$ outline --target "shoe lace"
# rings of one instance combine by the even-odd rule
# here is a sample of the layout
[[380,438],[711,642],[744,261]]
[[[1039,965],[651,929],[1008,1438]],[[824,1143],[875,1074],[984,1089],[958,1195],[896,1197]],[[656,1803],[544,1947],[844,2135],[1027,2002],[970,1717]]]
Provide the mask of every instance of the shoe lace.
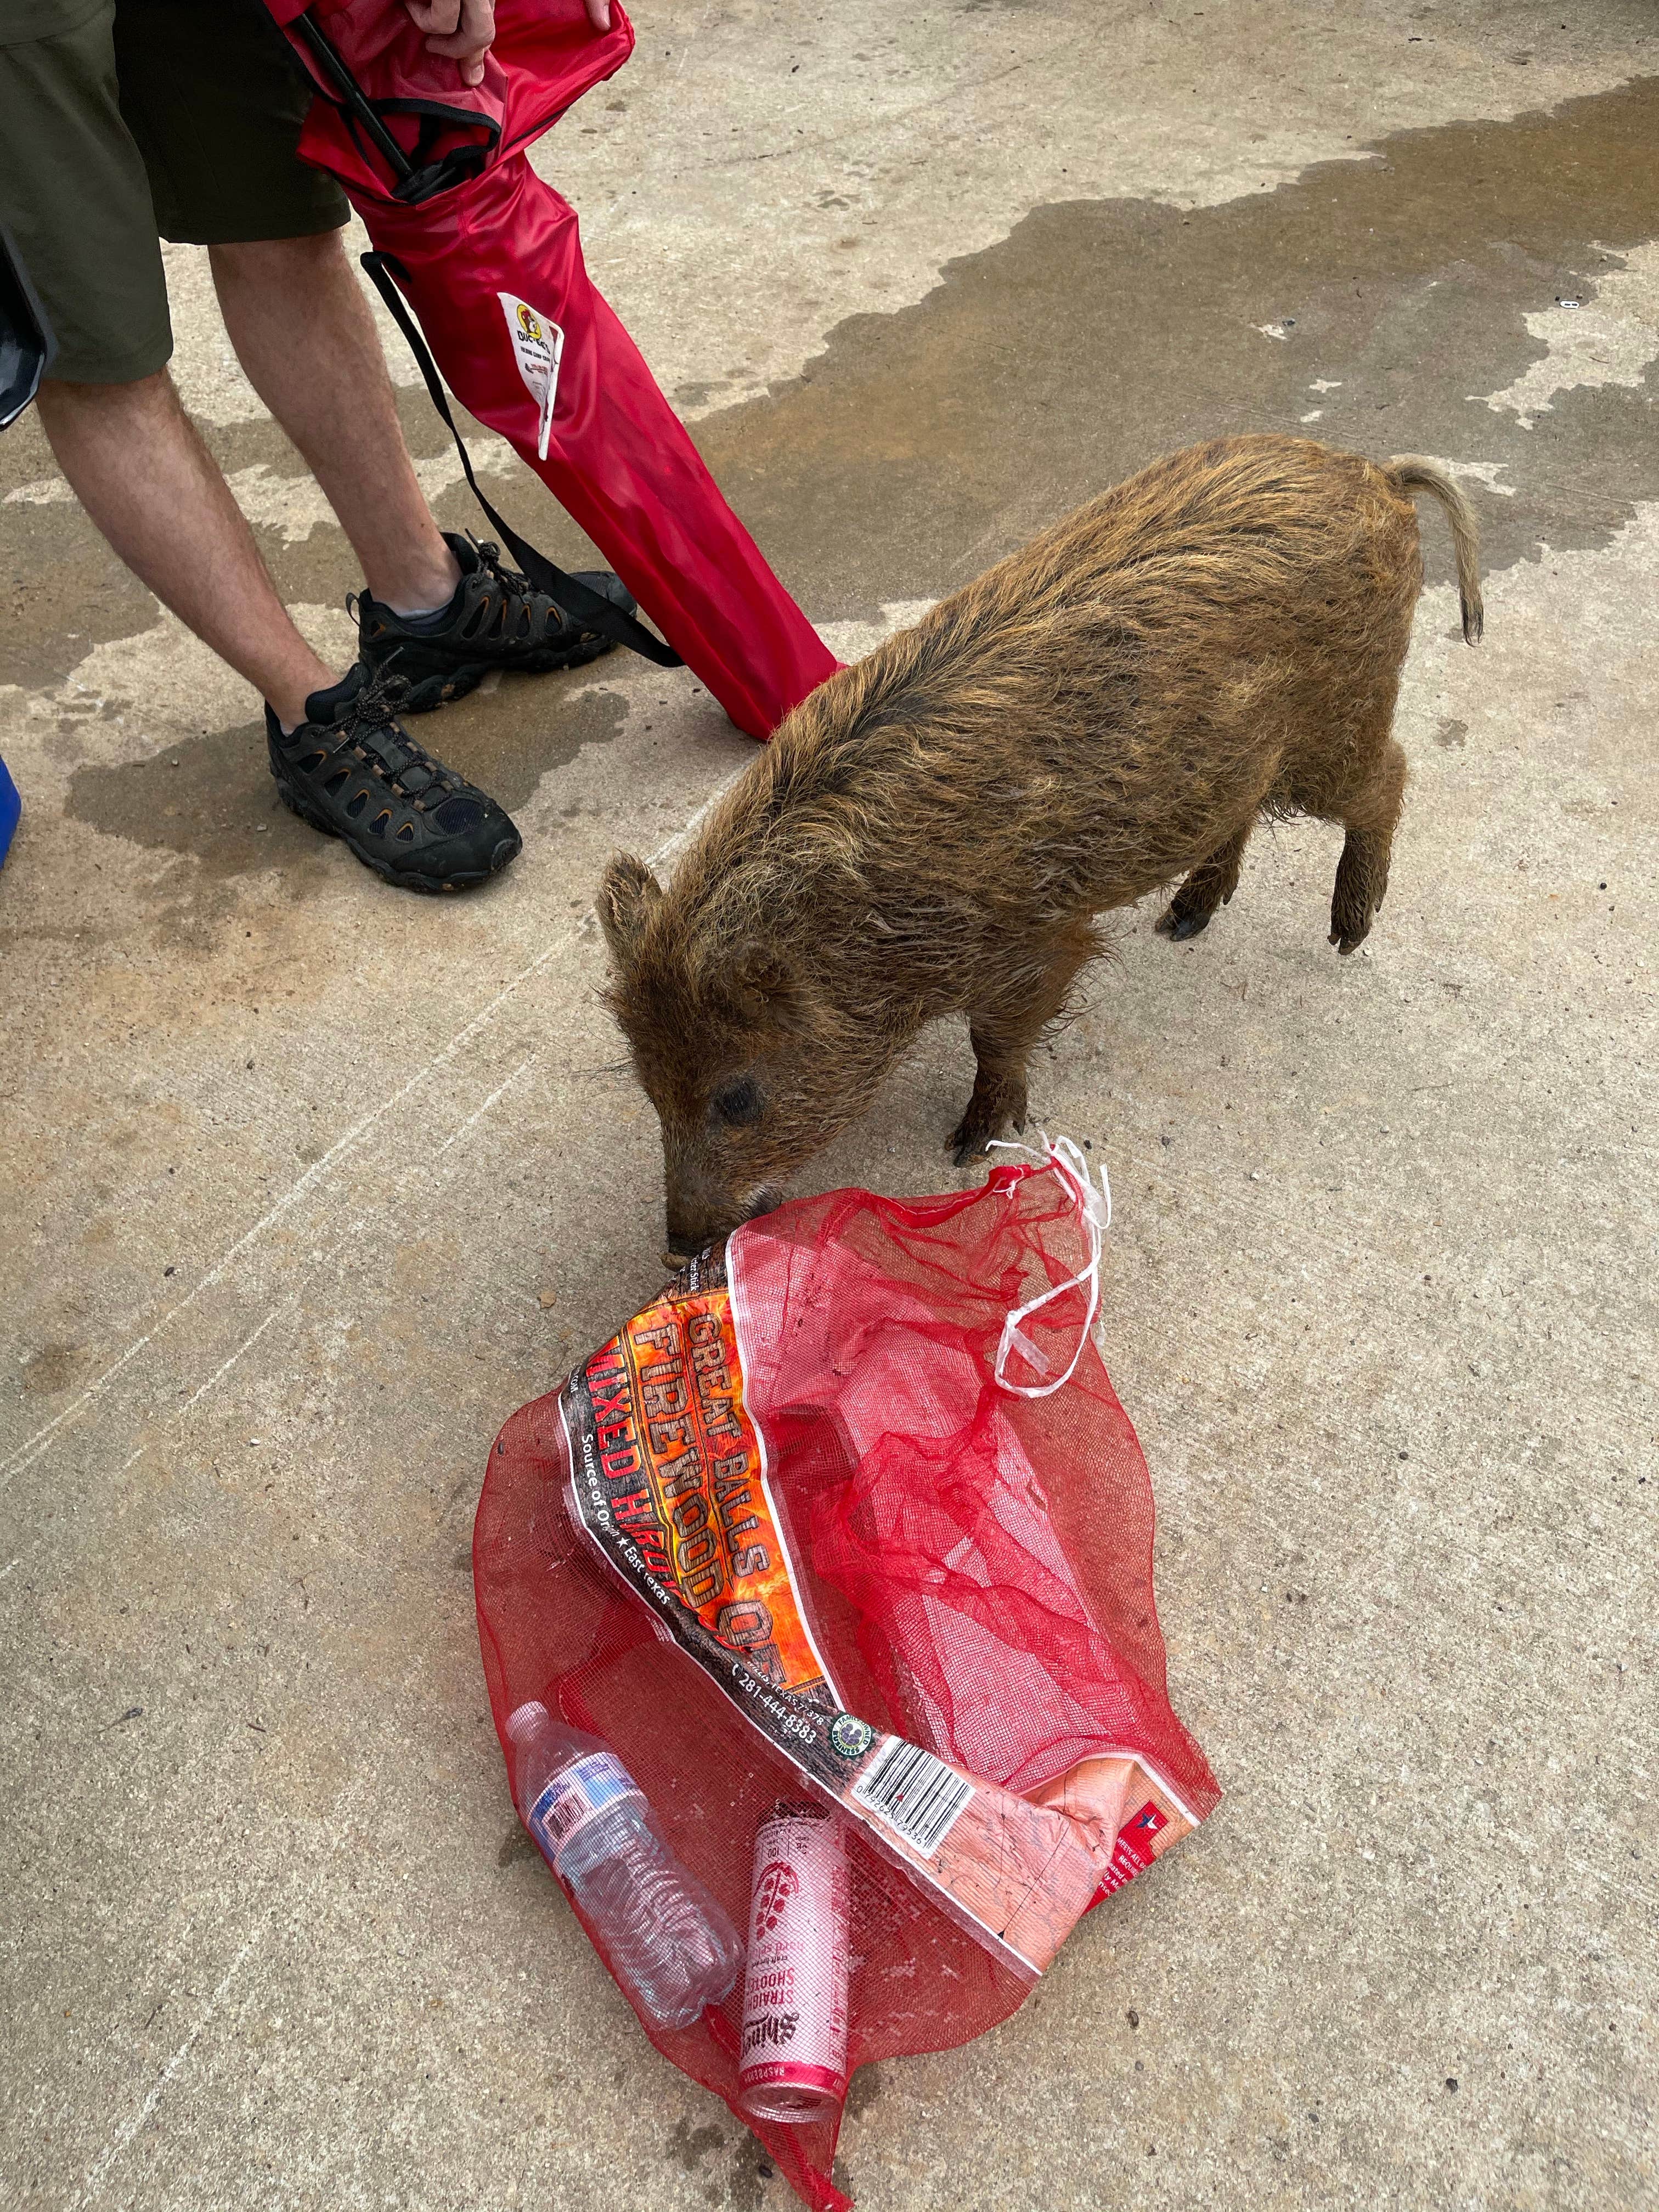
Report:
[[526,594],[531,594],[532,588],[526,576],[506,565],[500,545],[492,541],[480,541],[469,532],[468,538],[483,564],[493,576],[508,587]]
[[[544,632],[564,633],[580,628],[573,617],[550,595],[536,587],[525,574],[506,565],[500,546],[492,541],[481,541],[467,533],[483,567],[511,601],[515,599],[523,610],[532,637]],[[513,617],[508,608],[503,608],[498,627],[509,627]]]
[[406,733],[396,718],[411,690],[408,680],[384,668],[376,671],[329,728],[336,748],[353,747],[385,776],[396,792],[428,805],[460,789],[459,779]]

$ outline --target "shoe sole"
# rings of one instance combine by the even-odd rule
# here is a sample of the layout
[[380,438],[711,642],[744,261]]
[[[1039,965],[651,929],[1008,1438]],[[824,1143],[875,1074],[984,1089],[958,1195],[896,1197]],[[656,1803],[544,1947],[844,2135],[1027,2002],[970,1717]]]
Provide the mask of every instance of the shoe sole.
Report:
[[[418,714],[432,712],[472,693],[489,673],[539,675],[583,667],[615,648],[614,641],[590,636],[576,647],[530,656],[520,660],[469,663],[434,672],[415,683],[398,707],[399,714]],[[376,665],[393,675],[398,673],[395,655],[390,653]]]
[[275,778],[278,796],[293,814],[317,831],[343,842],[355,859],[393,887],[433,895],[464,890],[484,884],[510,864],[522,849],[522,840],[515,832],[496,844],[486,869],[459,872],[441,881],[422,877],[411,871],[404,871],[366,851],[311,806],[293,787],[280,778]]

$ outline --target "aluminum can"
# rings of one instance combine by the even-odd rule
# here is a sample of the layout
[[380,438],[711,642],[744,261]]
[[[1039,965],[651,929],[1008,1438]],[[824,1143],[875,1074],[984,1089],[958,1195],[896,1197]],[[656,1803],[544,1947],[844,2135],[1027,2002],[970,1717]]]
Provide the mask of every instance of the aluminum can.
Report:
[[834,2112],[846,2095],[849,1953],[848,1869],[841,1822],[813,1807],[781,1806],[761,1826],[757,1835],[739,2063],[739,2102],[744,2112],[756,2118],[801,2124]]

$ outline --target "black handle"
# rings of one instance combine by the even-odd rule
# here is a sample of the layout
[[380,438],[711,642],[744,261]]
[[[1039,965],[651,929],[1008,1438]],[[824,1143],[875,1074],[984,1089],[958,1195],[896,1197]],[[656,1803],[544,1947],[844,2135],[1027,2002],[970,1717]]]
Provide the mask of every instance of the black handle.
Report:
[[341,99],[388,163],[399,184],[406,181],[414,173],[414,167],[357,82],[337,48],[307,13],[295,18],[292,28],[302,39]]

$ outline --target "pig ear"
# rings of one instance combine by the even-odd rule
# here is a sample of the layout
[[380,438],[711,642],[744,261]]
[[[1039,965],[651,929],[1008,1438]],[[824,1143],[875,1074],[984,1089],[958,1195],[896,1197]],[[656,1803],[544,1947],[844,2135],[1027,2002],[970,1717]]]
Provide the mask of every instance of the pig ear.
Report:
[[740,948],[731,963],[730,981],[746,1013],[752,1018],[787,1017],[800,1004],[800,983],[792,963],[773,946],[756,945]]
[[661,886],[644,862],[631,855],[617,854],[609,864],[603,879],[598,902],[599,915],[607,943],[618,963],[625,965],[633,954],[649,911],[663,896]]

